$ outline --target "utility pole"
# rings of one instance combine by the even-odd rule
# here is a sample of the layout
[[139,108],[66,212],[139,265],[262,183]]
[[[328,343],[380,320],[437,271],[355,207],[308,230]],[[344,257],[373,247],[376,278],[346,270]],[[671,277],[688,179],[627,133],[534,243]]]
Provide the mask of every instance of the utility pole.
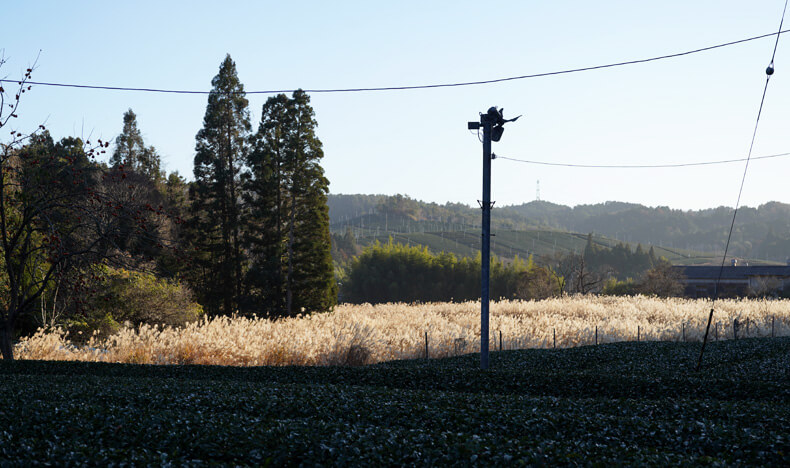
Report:
[[468,122],[468,129],[475,130],[483,129],[483,199],[479,202],[482,209],[481,277],[481,369],[486,370],[489,366],[489,308],[490,276],[490,223],[492,203],[490,199],[491,185],[491,160],[495,158],[491,150],[491,143],[499,141],[504,131],[503,124],[517,120],[520,116],[506,121],[503,116],[503,110],[492,106],[485,114],[481,113],[479,122]]

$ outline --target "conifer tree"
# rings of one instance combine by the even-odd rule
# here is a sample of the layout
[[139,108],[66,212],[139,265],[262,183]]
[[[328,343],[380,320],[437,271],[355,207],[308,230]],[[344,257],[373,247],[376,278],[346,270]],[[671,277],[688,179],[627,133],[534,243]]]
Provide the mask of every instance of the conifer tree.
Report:
[[200,266],[200,274],[196,281],[204,306],[210,314],[231,314],[238,310],[238,301],[242,294],[242,279],[244,260],[241,250],[241,194],[240,177],[248,150],[248,137],[251,127],[247,101],[243,86],[238,78],[235,64],[228,54],[212,82],[202,129],[196,134],[196,154],[194,160],[194,172],[195,180],[191,194],[191,212],[190,227],[193,249],[197,254],[195,259]]
[[126,169],[139,173],[152,182],[156,182],[162,179],[160,157],[153,146],[146,147],[141,133],[137,124],[136,115],[131,108],[123,116],[123,126],[121,134],[115,139],[115,149],[110,159],[110,165],[116,168],[123,164]]
[[327,310],[336,304],[337,292],[331,256],[331,242],[327,198],[329,183],[320,164],[323,155],[322,144],[314,132],[317,125],[308,95],[302,89],[293,93],[294,130],[291,134],[294,157],[294,163],[291,187],[291,202],[288,244],[289,273],[286,284],[286,311],[289,316],[299,310],[318,311]]
[[308,95],[299,89],[289,98],[282,94],[271,98],[263,105],[261,125],[254,139],[254,149],[249,158],[250,175],[245,184],[247,200],[251,210],[248,243],[252,258],[249,280],[261,303],[273,314],[291,316],[299,313],[303,310],[308,312],[329,310],[336,302],[337,292],[330,251],[331,245],[327,200],[328,182],[320,165],[323,154],[321,142],[315,134],[316,123]]
[[583,256],[588,260],[592,259],[597,253],[597,247],[593,241],[592,233],[588,233],[585,246],[583,253]]
[[263,106],[259,128],[253,139],[253,147],[248,160],[250,171],[246,174],[244,195],[249,212],[245,225],[245,245],[251,257],[251,263],[246,280],[252,296],[250,305],[268,314],[281,315],[286,310],[285,299],[284,239],[286,199],[288,174],[285,166],[291,115],[291,103],[286,95],[280,94],[268,99]]

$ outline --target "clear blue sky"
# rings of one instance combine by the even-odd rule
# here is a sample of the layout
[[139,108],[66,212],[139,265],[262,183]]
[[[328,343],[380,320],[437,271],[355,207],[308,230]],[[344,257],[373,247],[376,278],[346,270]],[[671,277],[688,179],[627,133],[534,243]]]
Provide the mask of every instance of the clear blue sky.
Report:
[[[217,2],[160,0],[127,2],[49,1],[4,2],[0,45],[8,59],[0,75],[16,79],[42,50],[34,80],[81,84],[207,90],[225,54],[230,52],[246,90],[387,86],[479,80],[595,65],[672,53],[777,31],[783,0],[723,1],[500,1]],[[741,158],[747,153],[773,43],[771,38],[686,57],[605,70],[474,87],[396,92],[312,95],[325,155],[323,163],[333,193],[400,193],[428,201],[474,204],[481,196],[481,145],[465,124],[493,105],[504,107],[506,116],[525,115],[509,126],[493,151],[507,157],[584,164],[651,164]],[[499,159],[493,165],[493,196],[498,206],[533,201],[538,178],[543,200],[572,205],[614,200],[692,209],[735,204],[743,163],[701,168],[646,170],[591,170],[534,166]],[[147,143],[157,147],[167,168],[191,178],[195,135],[202,125],[206,95],[173,95],[35,87],[24,98],[15,130],[31,130],[44,120],[55,138],[73,135],[114,140],[121,128],[123,111],[132,107]],[[790,37],[781,39],[754,156],[790,152]],[[790,157],[751,163],[742,203],[753,206],[773,200],[789,202]],[[266,95],[248,96],[255,128]]]

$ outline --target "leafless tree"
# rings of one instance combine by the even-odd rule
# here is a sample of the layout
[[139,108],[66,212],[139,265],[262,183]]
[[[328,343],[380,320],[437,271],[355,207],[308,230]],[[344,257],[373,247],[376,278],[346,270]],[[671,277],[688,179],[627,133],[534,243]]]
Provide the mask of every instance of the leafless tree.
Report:
[[560,289],[560,291],[571,294],[584,294],[600,292],[606,279],[612,274],[611,269],[607,268],[596,269],[592,269],[582,254],[568,253],[562,254],[558,253],[553,257],[552,262],[555,267],[557,285]]
[[673,268],[669,262],[665,260],[661,260],[650,270],[646,271],[638,289],[641,293],[661,297],[670,297],[683,295],[684,290],[683,282],[684,277],[679,271]]

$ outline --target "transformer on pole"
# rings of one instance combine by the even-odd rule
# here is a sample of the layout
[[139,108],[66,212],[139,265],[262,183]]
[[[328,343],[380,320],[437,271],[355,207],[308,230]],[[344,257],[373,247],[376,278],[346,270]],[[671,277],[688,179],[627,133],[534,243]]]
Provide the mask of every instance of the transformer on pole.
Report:
[[492,107],[484,114],[480,114],[480,122],[468,122],[468,129],[475,130],[483,129],[483,199],[479,202],[482,209],[481,275],[481,369],[486,370],[489,365],[489,319],[490,265],[490,223],[492,203],[490,199],[491,185],[491,160],[495,158],[491,150],[491,141],[498,142],[501,138],[504,130],[503,125],[508,122],[516,121],[520,116],[507,120],[503,118],[503,110]]

